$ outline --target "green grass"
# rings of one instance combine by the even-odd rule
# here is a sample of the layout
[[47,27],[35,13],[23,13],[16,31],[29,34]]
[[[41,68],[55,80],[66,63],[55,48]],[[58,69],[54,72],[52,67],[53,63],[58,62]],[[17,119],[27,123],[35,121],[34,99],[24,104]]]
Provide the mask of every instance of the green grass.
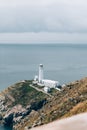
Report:
[[47,96],[47,95],[41,92],[39,92],[33,88],[31,86],[30,88],[30,83],[32,82],[28,82],[28,81],[24,83],[19,83],[14,86],[16,86],[14,90],[11,91],[12,95],[15,99],[15,101],[12,105],[20,104],[24,106],[28,106],[27,105],[32,103],[33,102],[38,102],[46,98]]

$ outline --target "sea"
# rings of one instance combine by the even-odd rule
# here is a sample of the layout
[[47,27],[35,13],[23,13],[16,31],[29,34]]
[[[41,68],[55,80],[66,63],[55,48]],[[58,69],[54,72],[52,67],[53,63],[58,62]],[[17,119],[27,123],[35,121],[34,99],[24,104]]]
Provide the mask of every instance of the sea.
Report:
[[[87,76],[87,44],[0,44],[0,91],[2,91],[9,86],[21,80],[30,80],[34,79],[34,75],[38,75],[39,65],[39,64],[43,64],[44,68],[44,79],[49,79],[59,81],[62,86],[62,84],[66,84],[68,83],[76,80],[80,80],[82,78]],[[0,126],[0,130],[10,130],[10,128],[6,128],[2,126]]]
[[12,130],[12,128],[5,126],[0,126],[0,130]]

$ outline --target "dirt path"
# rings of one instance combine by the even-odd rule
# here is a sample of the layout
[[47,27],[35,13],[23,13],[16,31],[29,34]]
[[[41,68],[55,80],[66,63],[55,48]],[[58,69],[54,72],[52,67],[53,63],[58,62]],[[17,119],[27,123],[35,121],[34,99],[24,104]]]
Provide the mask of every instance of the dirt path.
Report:
[[51,94],[47,93],[43,90],[36,87],[31,84],[29,86],[35,89],[40,92],[44,92],[42,93],[49,95],[47,96],[53,97]]

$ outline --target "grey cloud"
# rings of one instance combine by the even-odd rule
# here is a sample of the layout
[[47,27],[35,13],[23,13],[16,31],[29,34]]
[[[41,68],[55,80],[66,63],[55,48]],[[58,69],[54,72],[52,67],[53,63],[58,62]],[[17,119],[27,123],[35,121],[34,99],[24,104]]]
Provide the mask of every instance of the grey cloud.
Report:
[[19,1],[17,4],[17,1],[10,4],[10,5],[8,4],[4,6],[4,4],[3,2],[3,6],[0,7],[0,32],[61,32],[76,33],[74,32],[81,33],[87,33],[87,11],[86,7],[87,3],[85,0],[83,0],[83,2],[80,0],[79,1],[77,0],[69,1],[71,0],[66,0],[66,2],[63,1],[65,0],[61,0],[61,2],[60,2],[56,0],[51,0],[51,3],[50,0],[44,0],[44,2],[39,1],[41,0],[37,0],[37,2],[34,1],[36,0],[29,0],[25,0],[25,2],[22,0],[23,1],[17,0]]

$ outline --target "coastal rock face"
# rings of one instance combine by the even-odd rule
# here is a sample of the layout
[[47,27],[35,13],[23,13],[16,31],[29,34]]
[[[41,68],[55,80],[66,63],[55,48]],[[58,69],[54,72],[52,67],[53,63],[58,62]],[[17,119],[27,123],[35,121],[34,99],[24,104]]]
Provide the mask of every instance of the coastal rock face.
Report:
[[9,113],[11,114],[5,115],[5,117],[3,118],[4,120],[5,125],[10,126],[8,125],[12,124],[13,118],[13,113]]
[[[57,119],[59,119],[71,116],[79,113],[86,112],[87,110],[87,78],[84,78],[84,79],[67,84],[60,91],[53,89],[51,90],[49,94],[43,93],[43,88],[37,85],[36,84],[33,88],[32,85],[32,81],[27,81],[17,83],[7,88],[7,89],[0,93],[0,122],[1,122],[6,125],[13,125],[13,129],[16,130],[27,130],[34,127],[49,123]],[[39,89],[35,89],[35,87],[37,88]]]
[[[28,121],[30,117],[31,119],[32,117],[33,120],[34,116],[37,116],[35,117],[36,119],[39,115],[38,116],[38,110],[40,110],[46,102],[48,97],[47,95],[34,89],[35,88],[30,87],[30,84],[33,82],[31,81],[23,81],[25,82],[20,82],[15,84],[10,87],[9,87],[4,91],[0,93],[0,118],[1,122],[3,119],[3,123],[8,126],[13,125],[13,128],[18,130],[19,126],[21,126],[21,122],[22,123],[24,124],[25,120]],[[31,112],[35,111],[34,112],[34,113]],[[37,114],[35,114],[36,112]],[[32,124],[31,125],[32,127]]]

